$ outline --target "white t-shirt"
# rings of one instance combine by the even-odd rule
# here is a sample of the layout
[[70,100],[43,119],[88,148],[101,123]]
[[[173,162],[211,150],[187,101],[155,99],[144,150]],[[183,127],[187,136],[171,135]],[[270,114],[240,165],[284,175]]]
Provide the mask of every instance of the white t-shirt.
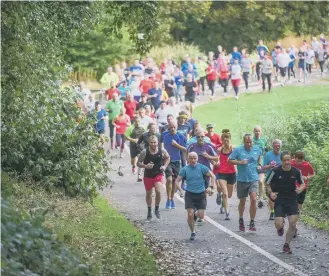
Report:
[[283,68],[288,67],[289,64],[291,60],[289,54],[287,53],[280,53],[277,57],[277,62],[279,67]]
[[179,114],[180,110],[180,106],[179,105],[171,106],[169,105],[165,108],[167,108],[168,115],[169,114],[174,116],[174,118],[177,118]]
[[143,118],[140,118],[140,122],[141,126],[145,127],[146,129],[150,123],[154,121],[153,120],[152,118],[148,116],[144,116]]
[[130,85],[131,92],[133,96],[141,96],[141,91],[139,87],[140,85],[140,81],[133,81]]
[[168,111],[168,107],[163,108],[165,109],[158,108],[156,112],[155,113],[155,118],[156,118],[158,123],[161,124],[166,124],[167,122],[167,115],[169,114]]
[[241,71],[242,69],[240,65],[238,64],[233,64],[231,68],[231,78],[232,80],[241,79]]

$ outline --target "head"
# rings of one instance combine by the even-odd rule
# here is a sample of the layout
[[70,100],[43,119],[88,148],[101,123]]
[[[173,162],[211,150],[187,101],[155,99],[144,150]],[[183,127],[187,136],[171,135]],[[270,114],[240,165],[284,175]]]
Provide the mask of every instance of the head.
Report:
[[176,102],[176,98],[174,97],[170,97],[168,100],[168,105],[171,106],[175,106]]
[[150,134],[155,134],[156,132],[156,124],[153,122],[151,122],[148,126],[148,130]]
[[253,144],[252,135],[250,134],[245,134],[243,138],[244,146],[247,151],[251,150]]
[[262,131],[261,127],[258,125],[257,124],[254,128],[254,134],[257,139],[259,139],[261,137]]
[[113,69],[110,65],[107,70],[107,71],[110,75],[113,71]]
[[204,131],[203,129],[199,127],[200,128],[197,128],[195,132],[195,136],[197,137],[197,142],[199,145],[203,145],[205,142],[204,143],[204,138],[205,136]]
[[237,65],[239,61],[238,59],[234,59],[234,64]]
[[132,101],[134,100],[134,98],[132,94],[133,93],[127,92],[127,100]]
[[144,109],[145,107],[145,113],[146,115],[150,115],[152,113],[152,109],[150,105],[145,105]]
[[176,134],[177,132],[177,123],[173,121],[174,122],[172,122],[168,125],[168,129],[171,134]]
[[206,128],[208,133],[208,134],[212,134],[214,131],[214,125],[212,124],[207,124]]
[[146,112],[145,113],[145,108],[140,108],[138,112],[139,115],[142,119],[144,117]]
[[134,62],[135,67],[136,66],[139,65],[139,59],[135,59]]
[[191,63],[191,57],[189,56],[186,57],[186,62],[189,63]]
[[188,67],[188,71],[194,72],[193,71],[193,65],[191,63]]
[[208,54],[209,59],[212,60],[214,55],[214,52],[210,51]]
[[231,135],[228,133],[223,133],[221,136],[222,141],[224,145],[229,146],[231,142]]
[[158,148],[158,138],[154,135],[153,135],[149,137],[149,143],[150,149],[155,150]]
[[222,52],[222,46],[220,45],[217,46],[218,52]]
[[246,53],[244,54],[247,59],[249,56],[249,55],[250,54]]
[[188,117],[188,115],[186,111],[180,111],[179,114],[178,118],[178,122],[179,124],[183,124],[187,121]]
[[170,124],[170,123],[175,121],[175,119],[173,115],[169,114],[167,116],[167,122],[169,126]]
[[166,105],[166,102],[165,101],[161,101],[160,103],[160,107],[161,109],[165,109]]
[[95,95],[91,94],[88,96],[89,101],[92,102],[94,101],[94,96]]
[[190,152],[188,155],[188,161],[189,165],[194,166],[197,164],[198,160],[198,155],[194,152]]
[[146,103],[147,99],[147,94],[142,93],[141,97],[141,101],[144,103]]
[[113,93],[113,101],[118,101],[119,99],[119,97],[118,93]]
[[288,151],[284,151],[282,152],[280,157],[283,169],[289,170],[291,167],[291,153]]
[[320,38],[323,39],[324,38],[324,34],[320,34]]
[[283,49],[281,50],[284,55],[286,52],[287,52],[285,48],[281,48]]
[[295,162],[298,166],[299,165],[305,160],[305,155],[303,151],[297,151],[295,154]]
[[101,108],[101,105],[99,101],[96,101],[95,104],[95,108],[98,112]]
[[192,82],[193,80],[192,74],[187,74],[187,80],[188,82]]
[[281,48],[281,42],[279,41],[277,41],[276,46],[280,46]]
[[155,81],[155,88],[158,89],[160,88],[160,84],[159,81]]
[[233,46],[233,52],[237,52],[238,50],[239,49],[235,46],[234,48]]
[[265,52],[264,55],[264,59],[267,60],[268,60],[269,57],[267,52]]
[[122,63],[121,61],[121,66],[122,68],[126,68],[127,66],[126,62],[124,60]]
[[259,40],[259,45],[263,45],[263,40]]
[[282,141],[278,139],[275,139],[272,143],[273,151],[275,154],[279,154],[280,151],[282,146]]

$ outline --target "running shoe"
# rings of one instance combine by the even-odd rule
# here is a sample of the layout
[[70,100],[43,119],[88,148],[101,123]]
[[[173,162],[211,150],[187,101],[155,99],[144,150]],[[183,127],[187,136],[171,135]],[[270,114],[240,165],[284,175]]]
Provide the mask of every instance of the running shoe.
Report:
[[194,232],[192,232],[190,238],[191,242],[192,241],[196,239],[196,233]]
[[235,96],[235,99],[238,100],[239,98],[239,96]]
[[284,225],[281,229],[277,230],[278,237],[279,236],[283,236],[284,232]]
[[276,213],[272,212],[270,214],[269,220],[274,220],[275,218],[275,214]]
[[147,215],[147,219],[149,222],[152,218],[152,213],[150,212],[149,211]]
[[251,221],[249,225],[249,231],[256,231],[256,229],[254,221]]
[[295,228],[295,232],[293,238],[296,238],[298,233],[297,228]]
[[243,219],[239,219],[239,229],[241,232],[245,232],[245,227]]
[[225,209],[222,205],[220,208],[220,214],[225,214],[226,212],[225,213]]
[[225,220],[230,220],[230,214],[231,213],[227,212],[225,218]]
[[203,223],[204,221],[204,219],[198,218],[197,221],[199,223]]
[[216,201],[217,205],[221,205],[222,201],[222,194],[221,193],[217,193],[217,196]]
[[165,208],[167,209],[171,209],[171,200],[167,200]]
[[122,159],[123,158],[123,154],[121,153],[120,152],[119,158]]
[[260,200],[258,203],[258,208],[262,208],[264,205],[262,201]]
[[136,172],[136,167],[132,167],[132,172],[135,176]]
[[289,244],[285,243],[283,247],[283,252],[287,254],[292,254],[292,252],[290,248]]
[[160,213],[158,209],[156,209],[155,211],[155,215],[159,220],[161,218]]
[[137,180],[137,182],[142,182],[143,180],[142,181],[142,177],[139,173]]
[[171,204],[171,209],[175,209],[175,204],[174,200],[171,200],[170,206]]

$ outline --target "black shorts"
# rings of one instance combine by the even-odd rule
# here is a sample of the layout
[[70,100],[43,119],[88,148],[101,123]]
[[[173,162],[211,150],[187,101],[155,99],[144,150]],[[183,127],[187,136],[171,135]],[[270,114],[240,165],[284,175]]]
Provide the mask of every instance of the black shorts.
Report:
[[133,158],[137,157],[140,153],[141,152],[137,145],[138,144],[132,143],[130,143],[130,154],[131,158]]
[[193,95],[185,95],[185,101],[190,101],[191,103],[195,103],[195,96],[196,98],[195,94]]
[[279,202],[275,201],[274,209],[275,215],[275,217],[283,217],[287,216],[298,215],[298,204],[296,200],[291,200],[293,201],[283,201]]
[[193,193],[186,191],[185,194],[185,209],[190,209],[205,210],[207,205],[206,195],[205,192],[199,193]]
[[299,194],[297,194],[297,203],[299,204],[303,204],[305,200],[306,194],[306,190],[305,190]]
[[219,180],[225,180],[227,183],[228,184],[234,185],[236,182],[236,173],[229,174],[227,173],[220,173],[216,175],[216,179]]
[[279,67],[280,73],[281,76],[284,77],[286,76],[287,68],[288,67]]
[[173,179],[176,179],[179,173],[181,166],[181,162],[179,161],[171,161],[165,171],[165,175],[167,179],[170,176],[172,176]]

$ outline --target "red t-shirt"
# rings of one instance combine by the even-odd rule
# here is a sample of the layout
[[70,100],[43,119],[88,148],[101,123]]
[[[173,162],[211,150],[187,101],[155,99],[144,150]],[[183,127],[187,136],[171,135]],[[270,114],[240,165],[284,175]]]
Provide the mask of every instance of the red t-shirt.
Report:
[[[236,172],[235,167],[235,166],[229,163],[228,164],[229,157],[231,153],[232,152],[225,154],[221,150],[218,155],[219,155],[219,162],[220,162],[219,166],[215,166],[213,169],[213,173],[216,174],[222,173],[223,174],[232,174]],[[231,183],[229,184],[233,184],[235,183]]]
[[134,99],[133,101],[126,101],[124,102],[124,106],[126,110],[126,114],[130,117],[131,121],[134,117],[135,111],[136,111],[137,103]]
[[207,133],[206,132],[205,136],[209,137],[211,142],[216,149],[220,147],[221,145],[222,147],[222,141],[219,135],[215,133],[214,132],[212,136],[211,136]]
[[216,80],[217,74],[216,75],[216,70],[215,66],[213,66],[209,65],[206,71],[207,73],[207,79],[210,80]]
[[120,128],[116,127],[116,133],[119,134],[124,134],[127,128],[127,125],[130,121],[129,117],[126,113],[124,116],[118,116],[114,119],[114,123],[118,126],[120,126],[118,127]]
[[[310,163],[306,161],[304,161],[300,164],[297,165],[295,159],[293,159],[291,163],[292,166],[300,170],[302,175],[303,176],[307,176],[312,175],[314,174],[314,170]],[[307,180],[303,182],[305,182],[306,186],[308,185],[308,181]],[[296,182],[296,184],[298,187],[300,186],[299,183]]]
[[115,93],[117,93],[120,97],[120,93],[119,89],[115,88],[110,88],[106,90],[106,93],[108,100],[112,100],[114,92]]
[[155,86],[154,81],[150,79],[146,79],[148,80],[143,80],[140,82],[140,86],[139,86],[141,91],[143,92],[141,93],[148,94],[149,89],[154,88]]

